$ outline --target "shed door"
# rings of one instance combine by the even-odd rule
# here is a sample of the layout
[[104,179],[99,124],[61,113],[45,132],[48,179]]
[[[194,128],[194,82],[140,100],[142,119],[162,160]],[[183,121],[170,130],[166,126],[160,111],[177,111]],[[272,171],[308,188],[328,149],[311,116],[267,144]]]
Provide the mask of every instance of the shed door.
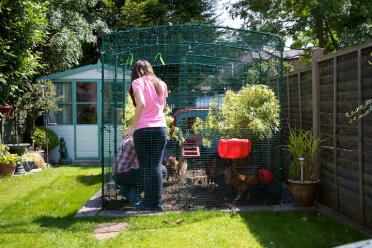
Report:
[[77,160],[99,159],[98,144],[98,121],[97,92],[97,81],[87,82],[81,82],[77,81],[76,84],[76,154]]

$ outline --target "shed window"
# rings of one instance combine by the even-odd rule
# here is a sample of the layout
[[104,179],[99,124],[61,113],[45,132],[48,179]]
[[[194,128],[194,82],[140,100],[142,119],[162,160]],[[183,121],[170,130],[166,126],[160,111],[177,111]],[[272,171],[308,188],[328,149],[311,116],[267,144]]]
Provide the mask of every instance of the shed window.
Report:
[[72,103],[73,105],[72,98],[72,83],[70,82],[57,82],[53,83],[55,84],[56,95],[60,97],[60,99],[58,103],[59,107],[61,110],[56,113],[56,118],[57,124],[73,124],[73,112]]
[[72,104],[59,104],[59,108],[62,110],[56,113],[56,120],[57,124],[73,124],[72,111]]
[[97,82],[76,82],[76,104],[77,124],[97,124]]

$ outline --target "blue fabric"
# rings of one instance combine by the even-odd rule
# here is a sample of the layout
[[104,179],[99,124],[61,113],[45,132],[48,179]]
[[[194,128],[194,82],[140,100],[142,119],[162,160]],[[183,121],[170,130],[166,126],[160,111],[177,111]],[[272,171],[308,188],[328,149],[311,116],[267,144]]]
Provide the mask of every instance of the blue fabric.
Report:
[[162,165],[161,163],[163,159],[165,146],[167,141],[167,133],[165,127],[153,127],[149,128],[145,128],[139,129],[134,132],[134,138],[135,148],[139,163],[139,167],[140,179],[144,188],[144,198],[142,204],[145,206],[161,206],[162,192],[162,188],[163,184],[162,180],[163,176]]
[[[124,196],[131,202],[137,202],[139,199],[140,201],[139,196],[140,194],[143,190],[143,178],[141,181],[140,174],[140,170],[136,169],[134,169],[128,172],[116,173],[118,174],[113,175],[114,181],[115,181],[117,185],[121,187],[120,194]],[[165,178],[167,174],[167,168],[163,165],[161,165],[162,177],[163,178]]]

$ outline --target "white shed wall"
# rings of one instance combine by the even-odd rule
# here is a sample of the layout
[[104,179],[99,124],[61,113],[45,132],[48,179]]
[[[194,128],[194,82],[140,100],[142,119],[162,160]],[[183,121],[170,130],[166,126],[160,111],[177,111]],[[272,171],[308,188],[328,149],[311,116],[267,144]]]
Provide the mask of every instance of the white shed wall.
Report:
[[98,150],[98,126],[96,125],[77,125],[76,130],[76,139],[77,153],[77,157],[78,159],[83,158],[89,158],[94,159],[94,158],[98,159],[99,155]]
[[[68,155],[72,160],[75,160],[74,153],[74,126],[72,125],[62,125],[58,126],[47,126],[56,133],[59,139],[63,136],[66,144]],[[58,162],[60,158],[59,148],[59,145],[50,152],[51,160]]]

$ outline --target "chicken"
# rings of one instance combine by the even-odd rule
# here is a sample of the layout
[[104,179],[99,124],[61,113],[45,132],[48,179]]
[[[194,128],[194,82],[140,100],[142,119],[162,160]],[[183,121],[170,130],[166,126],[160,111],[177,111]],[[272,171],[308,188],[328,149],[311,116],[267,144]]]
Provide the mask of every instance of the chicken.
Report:
[[[187,162],[182,158],[178,161],[176,158],[176,157],[171,156],[169,159],[170,168],[173,170],[174,170],[174,178],[178,180],[182,183],[184,183],[186,182],[186,178]],[[169,176],[171,175],[170,173]]]
[[[224,174],[225,184],[230,185],[231,185],[237,190],[238,194],[236,198],[234,200],[235,203],[239,200],[243,193],[255,187],[258,181],[258,178],[257,173],[248,176],[246,175],[240,174],[233,166],[229,166],[228,168],[224,170]],[[248,193],[248,200],[250,195]]]
[[207,171],[207,175],[208,175],[210,179],[215,177],[217,173],[216,170],[216,166],[217,162],[216,158],[213,158],[208,166]]
[[167,170],[166,181],[168,181],[169,183],[170,179],[176,179],[177,177],[176,173],[177,169],[176,171],[176,166],[172,160],[173,160],[173,157],[172,156],[167,160],[166,165]]

